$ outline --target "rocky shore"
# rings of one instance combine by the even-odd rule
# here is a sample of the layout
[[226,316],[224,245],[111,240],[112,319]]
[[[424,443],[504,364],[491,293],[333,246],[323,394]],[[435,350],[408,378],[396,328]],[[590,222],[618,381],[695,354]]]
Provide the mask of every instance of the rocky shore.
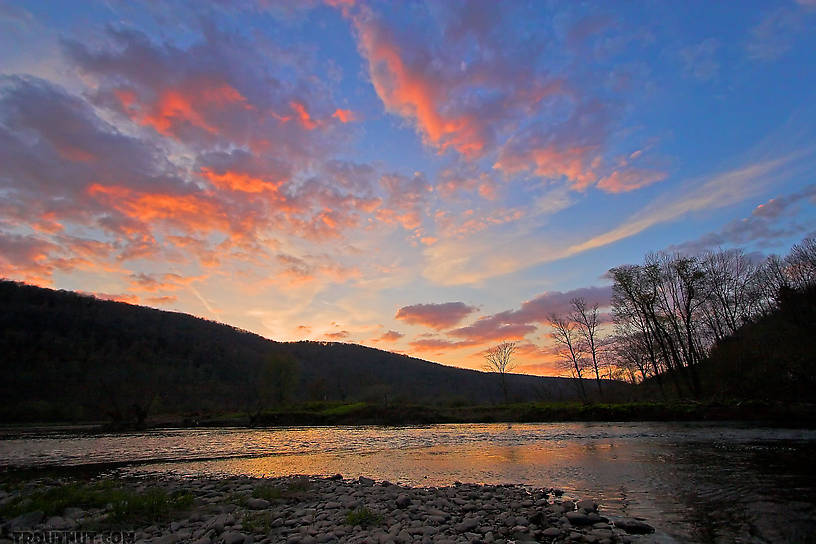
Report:
[[37,480],[0,489],[0,544],[15,542],[27,531],[42,534],[51,531],[111,530],[132,531],[129,536],[139,543],[166,544],[189,542],[197,544],[348,543],[502,543],[544,542],[609,543],[645,542],[654,529],[640,519],[607,519],[592,498],[572,502],[555,489],[534,489],[519,485],[482,485],[457,483],[449,487],[408,487],[364,478],[344,479],[339,475],[329,478],[299,476],[268,479],[241,478],[211,479],[146,479],[93,481],[80,484],[56,480]]

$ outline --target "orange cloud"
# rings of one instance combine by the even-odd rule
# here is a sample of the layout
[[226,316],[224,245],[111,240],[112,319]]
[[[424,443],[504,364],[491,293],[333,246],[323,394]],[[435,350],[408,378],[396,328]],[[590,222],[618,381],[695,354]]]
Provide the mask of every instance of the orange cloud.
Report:
[[338,119],[342,123],[347,123],[355,120],[356,118],[352,111],[347,109],[338,109],[333,113],[332,117]]
[[139,124],[151,126],[162,135],[175,136],[177,130],[186,123],[214,134],[218,134],[218,126],[208,118],[212,112],[222,110],[231,105],[237,105],[243,109],[253,109],[244,96],[229,84],[200,81],[190,81],[185,87],[168,88],[159,92],[157,97],[153,103],[139,103],[139,97],[134,91],[126,89],[116,89],[114,93],[126,113]]
[[143,224],[149,224],[155,221],[164,221],[181,227],[189,231],[210,232],[216,230],[227,232],[235,231],[225,210],[214,201],[201,194],[188,194],[180,195],[140,192],[121,186],[106,186],[98,184],[93,184],[86,189],[89,195],[115,209],[126,216]]
[[315,120],[312,119],[304,104],[298,101],[290,101],[290,107],[294,110],[298,117],[300,123],[305,129],[310,130],[317,128],[318,124]]
[[386,29],[367,16],[359,14],[352,19],[357,31],[362,54],[368,60],[371,79],[377,93],[387,109],[402,116],[415,119],[427,142],[443,150],[452,147],[466,156],[477,156],[483,152],[485,145],[481,130],[475,118],[469,115],[448,115],[443,113],[442,103],[447,92],[441,82],[405,62],[399,48],[391,39]]
[[209,168],[203,167],[201,171],[202,176],[209,180],[212,184],[221,189],[250,193],[276,192],[283,182],[279,181],[271,182],[245,173],[230,171],[219,174]]
[[549,178],[557,178],[564,177],[571,182],[573,188],[577,190],[584,190],[599,178],[593,168],[598,164],[598,146],[580,146],[561,149],[553,145],[548,145],[543,147],[535,147],[520,153],[502,153],[499,160],[494,164],[494,168],[513,174],[522,171],[531,170],[538,176]]

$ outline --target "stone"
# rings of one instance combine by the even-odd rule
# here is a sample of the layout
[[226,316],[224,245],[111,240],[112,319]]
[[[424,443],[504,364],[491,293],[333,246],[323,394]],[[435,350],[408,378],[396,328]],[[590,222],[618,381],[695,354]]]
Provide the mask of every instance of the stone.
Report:
[[455,525],[454,528],[456,531],[462,533],[470,531],[476,528],[479,523],[477,519],[473,518],[465,518],[462,522]]
[[561,534],[561,530],[555,527],[550,527],[546,529],[545,529],[540,532],[541,536],[550,538],[551,537],[556,537],[560,535]]
[[583,509],[587,511],[591,511],[593,512],[598,510],[598,504],[593,500],[589,499],[580,500],[576,505],[578,509]]
[[654,532],[654,528],[642,521],[632,518],[623,518],[625,519],[614,520],[615,527],[619,528],[630,534],[650,534]]
[[168,533],[157,538],[152,541],[152,544],[175,544],[179,539],[178,535],[172,533]]
[[11,530],[32,529],[44,519],[44,513],[41,511],[32,511],[34,512],[29,512],[16,517],[11,520],[8,525]]
[[577,526],[585,526],[590,525],[594,522],[589,516],[581,512],[567,512],[565,515],[570,524]]
[[258,498],[251,498],[247,500],[247,506],[251,509],[256,510],[260,510],[268,508],[270,506],[270,502],[264,499]]
[[69,507],[64,509],[63,513],[64,517],[75,519],[81,518],[85,515],[85,511],[83,509],[74,507]]
[[74,520],[70,518],[66,518],[59,516],[54,516],[47,520],[44,526],[46,530],[62,530],[71,529],[75,528],[77,524]]
[[401,508],[405,508],[411,504],[411,500],[409,496],[408,495],[403,493],[403,494],[398,495],[395,502],[396,502],[397,507]]
[[245,540],[246,536],[242,533],[237,531],[228,531],[223,534],[221,538],[224,544],[243,544]]
[[358,480],[359,480],[360,484],[367,487],[375,485],[373,484],[375,483],[373,479],[362,476],[360,476]]

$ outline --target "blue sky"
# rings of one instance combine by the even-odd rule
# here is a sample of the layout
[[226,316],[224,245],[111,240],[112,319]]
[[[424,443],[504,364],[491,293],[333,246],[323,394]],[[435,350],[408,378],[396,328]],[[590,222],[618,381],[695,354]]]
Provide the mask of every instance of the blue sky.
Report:
[[351,1],[109,2],[0,2],[0,276],[203,316],[275,338],[357,342],[460,366],[479,367],[483,350],[504,339],[520,342],[523,372],[555,373],[548,351],[546,315],[577,294],[605,304],[609,291],[603,274],[612,266],[639,261],[648,250],[695,252],[738,246],[758,255],[784,251],[814,230],[816,139],[816,5],[811,1],[725,3],[601,2],[355,2]]

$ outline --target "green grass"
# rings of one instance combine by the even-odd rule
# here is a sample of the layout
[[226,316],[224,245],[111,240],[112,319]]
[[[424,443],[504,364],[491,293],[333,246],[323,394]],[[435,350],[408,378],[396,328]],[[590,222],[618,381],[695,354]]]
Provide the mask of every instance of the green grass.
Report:
[[112,520],[117,522],[134,521],[153,521],[165,519],[169,516],[171,512],[190,508],[194,502],[191,492],[176,492],[169,494],[160,489],[150,489],[143,493],[124,494],[120,499],[113,503]]
[[253,512],[245,514],[242,520],[242,525],[244,530],[255,533],[269,533],[272,529],[273,515],[269,512]]
[[344,404],[324,409],[320,413],[327,416],[340,416],[347,415],[364,409],[369,405],[365,402],[356,402],[358,403]]
[[190,492],[176,492],[169,494],[161,489],[152,489],[140,492],[122,487],[109,479],[90,483],[71,483],[36,491],[18,497],[0,507],[0,517],[11,518],[27,512],[42,511],[46,516],[61,515],[66,508],[73,507],[85,509],[110,507],[110,520],[117,523],[141,521],[149,522],[167,519],[173,511],[190,508],[195,500]]
[[247,502],[249,498],[249,494],[244,492],[234,492],[227,497],[226,502],[236,505],[243,508],[247,507]]
[[252,495],[255,498],[263,499],[271,502],[282,498],[283,494],[281,488],[277,486],[273,485],[260,485],[253,490]]
[[381,517],[367,508],[365,507],[361,507],[350,511],[346,515],[346,523],[351,526],[355,526],[368,527],[377,525],[381,523]]
[[308,478],[304,477],[296,477],[289,481],[287,485],[287,493],[302,493],[308,491],[310,487],[310,483]]

